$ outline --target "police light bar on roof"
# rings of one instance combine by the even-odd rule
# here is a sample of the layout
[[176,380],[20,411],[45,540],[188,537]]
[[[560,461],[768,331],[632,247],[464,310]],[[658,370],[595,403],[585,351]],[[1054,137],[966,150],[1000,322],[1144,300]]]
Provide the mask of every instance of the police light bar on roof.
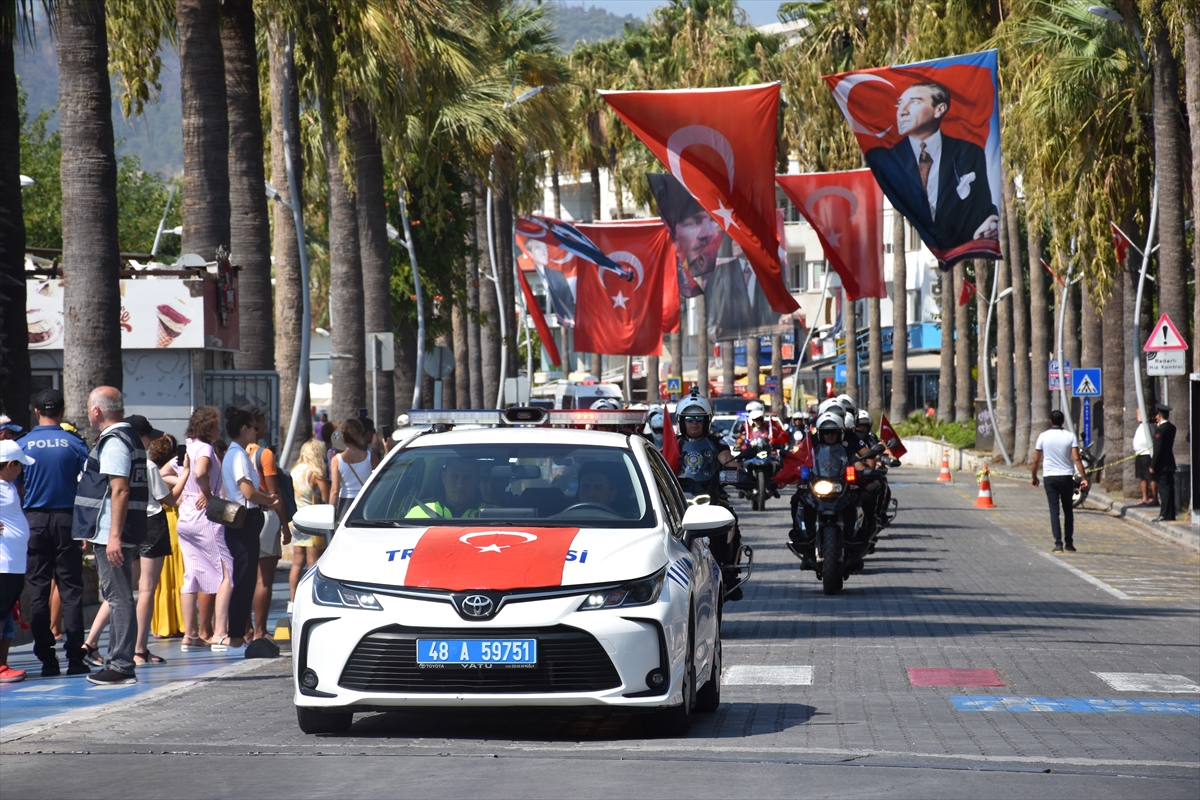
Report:
[[484,409],[475,410],[467,409],[463,410],[431,409],[429,410],[412,410],[408,412],[411,425],[436,425],[440,424],[451,425],[463,424],[498,425],[501,421],[501,411]]
[[501,425],[519,426],[556,425],[639,425],[645,422],[647,410],[548,410],[525,407],[512,407],[503,411],[485,409],[475,410],[449,410],[445,409],[415,410],[409,412],[410,422],[415,425],[463,425],[470,424],[496,426]]
[[637,425],[644,424],[647,411],[635,409],[617,410],[581,410],[549,410],[547,413],[550,425],[578,425],[583,424],[606,425]]

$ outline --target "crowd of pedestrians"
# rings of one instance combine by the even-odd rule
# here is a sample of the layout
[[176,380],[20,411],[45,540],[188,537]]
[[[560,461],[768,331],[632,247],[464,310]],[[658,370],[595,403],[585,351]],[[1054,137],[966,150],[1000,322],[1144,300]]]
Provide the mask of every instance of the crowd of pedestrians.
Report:
[[[382,455],[383,446],[369,418],[349,419],[340,426],[323,416],[290,473],[284,472],[273,451],[262,444],[267,426],[265,410],[252,406],[195,409],[181,444],[140,415],[125,416],[123,395],[114,387],[98,387],[88,395],[87,419],[97,438],[91,449],[65,418],[64,398],[57,390],[44,390],[34,400],[38,424],[27,433],[4,417],[0,423],[0,684],[24,680],[25,672],[7,666],[18,602],[27,585],[30,608],[21,610],[30,627],[43,678],[62,674],[57,648],[61,641],[68,675],[84,675],[94,684],[115,686],[136,683],[137,668],[166,662],[149,648],[158,610],[174,605],[182,651],[262,658],[280,654],[266,630],[275,574],[285,543],[293,546],[288,608],[302,574],[317,562],[326,543],[323,537],[292,535],[290,520],[298,507],[333,502],[341,508],[356,496]],[[84,622],[84,560],[94,560],[102,603],[88,631]],[[166,561],[182,563],[182,577],[167,581],[174,595],[163,605],[159,587]],[[54,598],[60,598],[61,623],[55,623]]]

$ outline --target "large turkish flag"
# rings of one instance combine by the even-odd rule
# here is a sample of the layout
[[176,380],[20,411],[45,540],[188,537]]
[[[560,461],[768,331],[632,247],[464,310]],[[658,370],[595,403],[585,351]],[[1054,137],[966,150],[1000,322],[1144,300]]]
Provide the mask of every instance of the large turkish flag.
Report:
[[609,259],[637,274],[633,282],[622,281],[610,270],[600,270],[588,262],[577,266],[575,347],[578,351],[616,355],[661,355],[664,317],[664,277],[674,269],[675,253],[668,232],[658,219],[634,222],[602,223],[576,226]]
[[772,308],[779,313],[792,313],[799,305],[786,289],[779,259],[779,239],[775,224],[774,176],[780,88],[778,83],[746,87],[652,91],[604,91],[600,94],[666,168],[686,187],[699,203],[743,249]]
[[886,296],[883,259],[883,195],[869,168],[851,171],[777,176],[776,180],[789,198],[814,229],[821,243],[825,256],[841,279],[851,299]]

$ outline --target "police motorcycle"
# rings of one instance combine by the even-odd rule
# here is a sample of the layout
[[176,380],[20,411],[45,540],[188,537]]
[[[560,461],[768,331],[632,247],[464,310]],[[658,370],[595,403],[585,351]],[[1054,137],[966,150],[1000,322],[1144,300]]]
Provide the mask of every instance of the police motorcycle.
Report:
[[[875,513],[872,521],[873,527],[868,554],[873,553],[880,534],[893,522],[898,512],[898,501],[892,497],[887,479],[888,468],[901,466],[901,461],[885,453],[880,456],[873,471],[880,488],[878,501],[875,505]],[[871,432],[872,420],[869,412],[864,409],[859,409],[856,418],[856,430],[869,446],[873,447],[881,442],[879,438]],[[884,445],[889,448],[894,446],[894,441]]]
[[826,595],[833,595],[840,591],[849,575],[861,569],[870,544],[870,532],[862,507],[862,483],[874,476],[872,468],[859,469],[860,463],[883,453],[885,445],[878,444],[860,454],[851,451],[847,444],[844,414],[830,408],[818,416],[812,467],[801,466],[801,478],[793,499],[794,526],[790,533],[789,549],[801,560],[801,570],[814,570]]
[[700,396],[694,387],[691,394],[680,401],[676,408],[679,435],[680,465],[677,477],[689,504],[714,504],[722,506],[734,514],[735,524],[723,538],[710,538],[710,550],[723,574],[724,600],[739,600],[743,597],[742,587],[750,578],[753,568],[753,548],[742,543],[736,513],[730,505],[721,480],[723,468],[732,463],[728,448],[709,430],[713,412],[708,400]]
[[768,499],[780,496],[778,485],[772,480],[782,467],[782,458],[778,448],[771,440],[770,421],[766,431],[754,429],[753,424],[766,419],[765,406],[759,401],[752,401],[747,404],[740,450],[735,457],[740,465],[735,474],[731,469],[722,473],[722,483],[736,488],[742,497],[751,501],[752,509],[756,511],[764,511]]

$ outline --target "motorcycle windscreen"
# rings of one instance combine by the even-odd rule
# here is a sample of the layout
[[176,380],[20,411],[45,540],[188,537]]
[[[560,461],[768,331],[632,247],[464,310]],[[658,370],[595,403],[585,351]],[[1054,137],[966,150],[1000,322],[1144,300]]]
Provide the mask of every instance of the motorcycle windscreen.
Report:
[[833,446],[823,445],[818,447],[814,459],[814,476],[819,477],[837,479],[844,479],[846,467],[850,465],[850,459],[844,444],[831,445]]

